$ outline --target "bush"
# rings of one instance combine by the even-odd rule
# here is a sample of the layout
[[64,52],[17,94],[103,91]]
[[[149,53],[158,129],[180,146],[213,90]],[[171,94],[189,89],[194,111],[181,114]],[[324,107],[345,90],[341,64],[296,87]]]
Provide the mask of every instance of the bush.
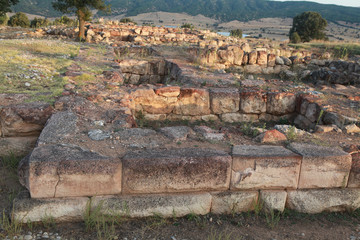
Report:
[[9,18],[8,18],[7,14],[3,14],[5,15],[0,15],[0,25],[7,25],[8,23]]
[[301,42],[301,38],[297,32],[293,32],[290,37],[291,44],[292,43],[299,43]]
[[61,18],[58,18],[54,20],[53,25],[62,25],[73,26],[77,26],[77,21],[66,16],[62,16]]
[[50,23],[47,19],[43,18],[36,18],[36,17],[31,21],[30,26],[32,28],[36,28],[45,27],[49,25]]
[[238,38],[242,38],[243,33],[241,29],[237,29],[235,30],[231,30],[230,32],[230,36],[237,37]]
[[132,23],[136,25],[137,23],[131,19],[129,18],[123,18],[119,21],[122,23]]
[[180,27],[183,28],[194,29],[195,27],[193,24],[189,23],[185,23]]
[[30,26],[30,22],[26,14],[22,13],[23,12],[19,12],[17,13],[11,17],[8,24],[13,27],[19,26],[25,28]]
[[324,31],[327,25],[327,21],[318,13],[316,12],[312,12],[308,11],[296,16],[293,20],[293,25],[289,32],[290,40],[292,40],[292,37],[298,37],[294,34],[297,33],[300,38],[302,42],[308,42],[314,39],[323,40],[327,39]]

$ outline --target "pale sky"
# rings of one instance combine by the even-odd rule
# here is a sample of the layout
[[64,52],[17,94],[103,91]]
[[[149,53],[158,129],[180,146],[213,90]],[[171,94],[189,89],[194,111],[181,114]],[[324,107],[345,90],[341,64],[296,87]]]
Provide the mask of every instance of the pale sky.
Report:
[[[360,7],[360,0],[311,0],[311,2],[315,2],[325,4],[333,4],[347,6],[356,7]],[[285,0],[288,1],[302,1],[300,0]],[[285,1],[283,0],[273,0],[276,1]],[[304,1],[308,1],[310,0],[306,0]]]

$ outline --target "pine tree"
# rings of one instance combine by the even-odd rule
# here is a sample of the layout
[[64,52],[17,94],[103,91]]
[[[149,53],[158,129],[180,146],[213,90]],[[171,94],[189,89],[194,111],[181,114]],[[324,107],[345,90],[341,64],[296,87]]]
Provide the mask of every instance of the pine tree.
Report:
[[14,5],[18,3],[18,0],[0,0],[0,16],[2,16],[6,14],[7,12],[11,12],[11,8],[10,10],[11,5]]
[[85,37],[85,21],[89,21],[92,14],[91,13],[91,9],[101,10],[106,11],[110,9],[109,6],[106,6],[104,0],[56,0],[53,4],[54,9],[59,11],[63,13],[70,13],[75,12],[76,15],[78,19],[79,25],[79,33],[78,37],[80,41],[84,39]]

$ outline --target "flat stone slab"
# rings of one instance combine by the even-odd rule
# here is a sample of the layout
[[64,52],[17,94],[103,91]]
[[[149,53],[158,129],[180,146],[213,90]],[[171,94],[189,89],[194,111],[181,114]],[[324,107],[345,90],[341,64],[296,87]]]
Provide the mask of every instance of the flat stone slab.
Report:
[[77,146],[71,145],[64,145],[58,144],[56,145],[46,145],[35,148],[28,159],[28,173],[24,175],[26,184],[31,194],[31,198],[46,198],[63,197],[90,196],[112,194],[119,194],[121,191],[122,165],[120,159],[114,159],[92,152],[83,149]]
[[232,172],[231,189],[296,189],[298,185],[298,180],[300,172],[301,156],[298,155],[283,147],[277,146],[270,146],[264,145],[260,146],[250,145],[233,146],[233,159]]
[[360,207],[360,189],[313,189],[311,190],[306,190],[288,191],[288,196],[286,206],[287,208],[301,212],[313,214],[320,213],[324,211],[336,212],[337,211],[353,211]]
[[37,199],[32,199],[28,192],[22,192],[14,199],[13,204],[13,210],[14,218],[21,223],[36,222],[40,222],[51,217],[53,219],[57,221],[71,222],[72,221],[82,221],[86,208],[86,206],[90,199],[86,197],[68,198],[59,198]]
[[213,198],[211,212],[215,214],[230,214],[243,212],[247,212],[253,210],[257,203],[258,197],[258,191],[242,191],[240,192],[223,192],[215,194],[212,194]]
[[184,126],[176,126],[174,127],[168,127],[160,128],[159,131],[167,137],[173,140],[174,141],[185,141],[190,133],[192,132],[192,129],[190,127]]
[[137,218],[138,217],[148,217],[156,215],[164,217],[181,217],[189,214],[204,215],[210,212],[212,196],[208,193],[201,193],[197,194],[178,194],[156,195],[125,196],[114,196],[96,197],[92,199],[92,207],[101,207],[101,213],[109,215],[113,215]]
[[156,148],[162,145],[169,140],[166,137],[161,134],[157,133],[155,130],[143,128],[131,128],[129,129],[121,129],[115,133],[113,134],[114,138],[120,141],[120,144],[126,147],[137,148]]
[[175,149],[163,150],[163,149],[134,152],[130,152],[123,157],[123,193],[154,193],[177,192],[191,191],[212,190],[224,190],[229,188],[231,162],[231,158],[226,152],[210,149],[186,148],[182,149]]
[[306,144],[298,143],[291,143],[289,148],[303,156],[299,181],[299,189],[316,188],[327,188],[346,187],[348,183],[348,179],[350,172],[352,161],[351,155],[339,149]]

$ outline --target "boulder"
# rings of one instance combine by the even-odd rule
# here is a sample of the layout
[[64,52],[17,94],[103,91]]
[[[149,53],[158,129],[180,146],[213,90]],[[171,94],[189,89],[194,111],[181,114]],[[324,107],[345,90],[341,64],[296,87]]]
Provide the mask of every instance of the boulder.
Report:
[[271,130],[269,130],[265,132],[260,134],[260,135],[255,138],[255,141],[262,143],[278,143],[283,142],[287,140],[287,137],[282,133],[275,129]]

